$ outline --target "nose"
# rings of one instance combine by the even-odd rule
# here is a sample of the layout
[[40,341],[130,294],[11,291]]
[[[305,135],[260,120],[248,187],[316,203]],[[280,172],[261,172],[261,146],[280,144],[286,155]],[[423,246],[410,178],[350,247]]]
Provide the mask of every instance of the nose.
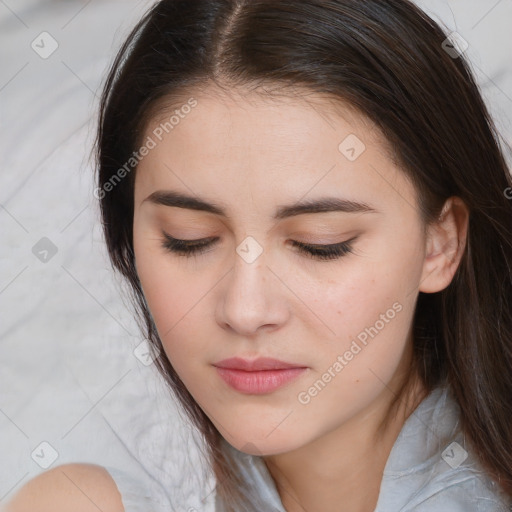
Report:
[[253,261],[245,257],[242,251],[236,253],[233,259],[233,266],[231,270],[222,281],[221,290],[216,312],[217,321],[224,329],[230,329],[243,336],[252,336],[262,329],[277,329],[286,322],[289,312],[286,296],[286,288],[276,276],[276,270],[270,267],[266,252],[264,251]]

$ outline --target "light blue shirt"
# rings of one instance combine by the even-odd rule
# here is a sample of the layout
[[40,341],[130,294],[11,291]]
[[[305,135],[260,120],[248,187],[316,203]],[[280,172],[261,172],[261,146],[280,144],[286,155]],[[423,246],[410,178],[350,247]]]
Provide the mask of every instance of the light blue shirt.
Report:
[[[439,387],[424,399],[405,422],[386,462],[375,512],[512,512],[512,500],[501,492],[496,483],[489,478],[471,452],[459,428],[459,406],[446,388]],[[247,482],[246,501],[256,505],[256,510],[268,512],[285,512],[274,482],[262,458],[242,453],[223,440],[224,446],[234,458],[236,468]],[[225,512],[225,508],[217,495],[215,512]]]
[[[437,388],[423,400],[405,422],[397,438],[386,463],[377,504],[374,512],[512,512],[512,499],[504,495],[482,469],[466,443],[459,427],[459,406],[446,388]],[[262,458],[241,452],[222,440],[223,449],[232,457],[233,469],[241,475],[246,486],[243,490],[245,501],[253,507],[249,511],[270,512],[286,512],[271,476]],[[171,512],[175,508],[170,504],[169,491],[163,494],[161,482],[143,483],[118,468],[107,467],[118,487],[126,512]],[[216,495],[214,512],[226,512],[220,497]],[[249,512],[244,506],[236,512]]]

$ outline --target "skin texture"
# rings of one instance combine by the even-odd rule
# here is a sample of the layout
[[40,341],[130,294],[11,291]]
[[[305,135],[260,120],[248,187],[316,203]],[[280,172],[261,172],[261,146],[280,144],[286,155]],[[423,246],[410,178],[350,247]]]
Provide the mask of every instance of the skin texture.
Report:
[[[424,231],[413,186],[388,156],[385,142],[371,122],[349,109],[318,96],[271,99],[252,93],[226,95],[212,86],[192,93],[198,104],[141,160],[136,173],[134,205],[134,247],[138,274],[166,353],[186,387],[227,441],[243,452],[262,455],[275,481],[287,511],[333,511],[362,512],[375,509],[383,468],[401,426],[425,394],[412,376],[410,400],[400,400],[398,409],[383,429],[379,428],[403,377],[411,364],[411,325],[418,292],[432,293],[446,288],[453,277],[465,245],[468,212],[459,198],[449,198],[441,221]],[[271,394],[249,395],[233,391],[218,375],[212,363],[234,356],[251,358],[267,356],[309,367],[303,375]],[[366,202],[380,213],[351,213],[329,212],[300,215],[276,221],[272,217],[278,206],[328,196]],[[351,360],[307,404],[299,402],[298,395],[308,390],[350,347],[354,339],[394,307],[401,307]],[[144,199],[157,190],[173,190],[223,205],[229,217],[182,208],[156,205]],[[334,244],[356,237],[351,252],[335,260],[318,261],[289,244],[291,240],[313,244]],[[174,254],[162,247],[163,231],[176,238],[190,240],[219,237],[206,253],[189,257]],[[355,134],[367,148],[352,162],[337,147],[349,134]],[[249,265],[235,250],[250,235],[264,251]],[[148,123],[145,136],[151,136],[160,119]]]
[[107,512],[124,512],[120,494],[114,481],[106,469],[100,466],[91,464],[65,464],[43,472],[23,486],[9,502],[0,506],[0,512],[70,512],[96,512],[100,510]]

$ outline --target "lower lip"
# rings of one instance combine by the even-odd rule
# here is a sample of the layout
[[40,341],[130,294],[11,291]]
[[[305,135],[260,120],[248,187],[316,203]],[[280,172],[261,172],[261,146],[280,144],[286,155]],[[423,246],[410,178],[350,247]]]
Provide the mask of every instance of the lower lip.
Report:
[[228,385],[240,392],[250,394],[264,394],[272,392],[283,386],[303,373],[308,368],[292,368],[279,370],[247,371],[216,367],[219,374]]

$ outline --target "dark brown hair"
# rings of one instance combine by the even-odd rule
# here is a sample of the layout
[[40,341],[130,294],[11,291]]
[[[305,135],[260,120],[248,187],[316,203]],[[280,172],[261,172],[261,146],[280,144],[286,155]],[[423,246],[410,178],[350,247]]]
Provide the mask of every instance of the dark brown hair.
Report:
[[461,409],[461,426],[483,466],[508,494],[512,495],[512,318],[510,301],[512,296],[512,202],[509,198],[512,184],[498,134],[464,56],[449,54],[442,45],[448,34],[420,9],[407,0],[164,0],[155,4],[135,27],[117,55],[106,80],[101,100],[97,145],[99,197],[105,237],[112,265],[128,280],[143,333],[160,352],[156,365],[193,423],[204,437],[219,494],[237,510],[254,510],[249,503],[240,503],[237,486],[244,484],[230,470],[220,446],[220,434],[180,380],[164,352],[136,272],[132,240],[134,170],[118,181],[112,181],[140,142],[148,119],[195,87],[216,83],[228,88],[247,85],[264,94],[261,84],[272,84],[280,91],[299,89],[325,94],[349,104],[375,123],[387,139],[400,167],[416,188],[424,222],[435,222],[445,201],[451,196],[460,196],[470,211],[468,238],[462,259],[450,286],[435,294],[419,293],[414,320],[414,363],[427,391],[443,383],[450,386]]

